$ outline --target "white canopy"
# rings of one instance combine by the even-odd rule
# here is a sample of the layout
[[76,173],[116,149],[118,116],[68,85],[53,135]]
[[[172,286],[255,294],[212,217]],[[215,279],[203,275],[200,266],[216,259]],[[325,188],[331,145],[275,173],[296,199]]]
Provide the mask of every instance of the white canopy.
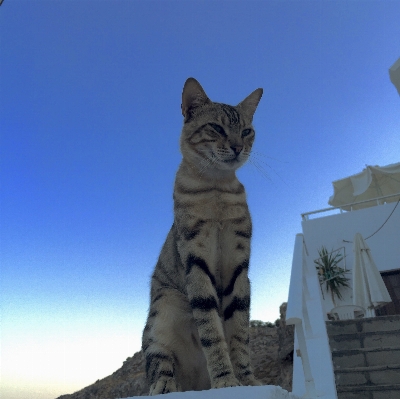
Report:
[[353,273],[353,304],[365,308],[367,317],[375,316],[375,308],[376,308],[392,301],[390,295],[371,255],[370,249],[364,240],[360,233],[356,233],[353,243],[354,258]]
[[394,194],[399,194],[399,195],[385,199],[385,202],[399,201],[400,196],[400,162],[382,167],[378,166],[367,166],[359,173],[333,182],[334,189],[334,193],[329,199],[329,204],[336,207],[340,207],[346,210],[364,208],[376,205],[377,203],[373,201],[353,206],[344,206],[356,202]]

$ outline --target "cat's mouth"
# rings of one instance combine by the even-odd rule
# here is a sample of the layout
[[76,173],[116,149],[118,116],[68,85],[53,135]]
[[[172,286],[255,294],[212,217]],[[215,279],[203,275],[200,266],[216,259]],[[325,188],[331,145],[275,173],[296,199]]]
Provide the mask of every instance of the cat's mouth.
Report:
[[231,164],[239,163],[243,161],[242,151],[241,153],[232,154],[220,158],[224,163]]
[[224,159],[223,162],[226,163],[231,164],[236,163],[240,161],[239,158],[239,156],[235,156],[235,157],[228,159]]
[[234,156],[234,157],[226,159],[221,159],[221,166],[230,169],[236,169],[240,167],[243,163],[243,158],[239,155]]
[[222,156],[213,152],[212,155],[213,163],[216,165],[220,164],[220,168],[225,169],[236,169],[241,166],[243,162],[243,158],[241,154],[233,155],[229,157],[225,156]]

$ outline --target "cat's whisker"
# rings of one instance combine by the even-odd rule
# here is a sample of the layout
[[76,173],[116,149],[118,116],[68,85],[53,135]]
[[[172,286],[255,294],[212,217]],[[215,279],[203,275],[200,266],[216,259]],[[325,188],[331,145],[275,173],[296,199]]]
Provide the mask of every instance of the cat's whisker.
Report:
[[201,167],[200,172],[200,177],[202,177],[204,173],[209,166],[211,166],[212,162],[212,160],[208,159],[206,161],[205,159],[204,165]]
[[257,151],[251,150],[251,154],[253,154],[255,156],[267,158],[277,162],[284,163],[288,164],[289,162],[288,161],[284,161],[273,157],[268,156],[263,153]]
[[249,158],[249,162],[256,168],[261,175],[263,177],[268,180],[268,181],[272,183],[272,180],[268,174],[262,167],[255,159]]
[[[259,152],[253,151],[250,152],[249,162],[253,164],[259,171],[264,177],[267,176],[268,180],[272,182],[272,180],[261,164],[265,165],[265,166],[273,172],[286,186],[287,184],[285,181],[273,167],[269,164],[263,160],[259,159],[260,156],[275,160],[274,158],[266,156],[266,155]],[[281,161],[286,163],[288,163],[285,161]]]
[[[213,165],[212,164],[217,162],[216,158],[214,157],[206,157],[200,162],[201,166],[200,171],[200,177],[202,177],[207,168],[208,168]],[[204,150],[203,152],[205,152]]]

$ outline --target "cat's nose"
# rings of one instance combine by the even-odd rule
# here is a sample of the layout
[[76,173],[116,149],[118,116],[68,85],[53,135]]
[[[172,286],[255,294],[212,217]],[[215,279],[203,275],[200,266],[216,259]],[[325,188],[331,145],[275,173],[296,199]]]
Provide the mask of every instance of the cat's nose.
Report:
[[242,150],[243,146],[235,145],[237,146],[231,146],[231,148],[234,152],[236,156],[239,155]]

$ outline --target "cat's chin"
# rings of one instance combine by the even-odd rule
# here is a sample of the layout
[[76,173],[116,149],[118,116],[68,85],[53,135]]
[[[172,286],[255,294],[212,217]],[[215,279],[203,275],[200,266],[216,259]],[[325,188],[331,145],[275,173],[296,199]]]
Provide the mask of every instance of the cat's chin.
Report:
[[234,171],[242,167],[245,162],[245,161],[235,158],[236,159],[227,160],[223,160],[217,163],[217,165],[218,169],[226,171]]
[[210,168],[206,171],[200,171],[199,175],[201,179],[217,180],[229,178],[235,176],[235,172],[237,168],[227,167],[219,167],[219,165],[214,165],[213,168]]
[[210,172],[212,170],[216,171],[217,170],[223,172],[233,172],[243,166],[243,165],[246,161],[247,160],[242,160],[238,158],[228,159],[222,159],[215,157],[213,163],[209,165]]

